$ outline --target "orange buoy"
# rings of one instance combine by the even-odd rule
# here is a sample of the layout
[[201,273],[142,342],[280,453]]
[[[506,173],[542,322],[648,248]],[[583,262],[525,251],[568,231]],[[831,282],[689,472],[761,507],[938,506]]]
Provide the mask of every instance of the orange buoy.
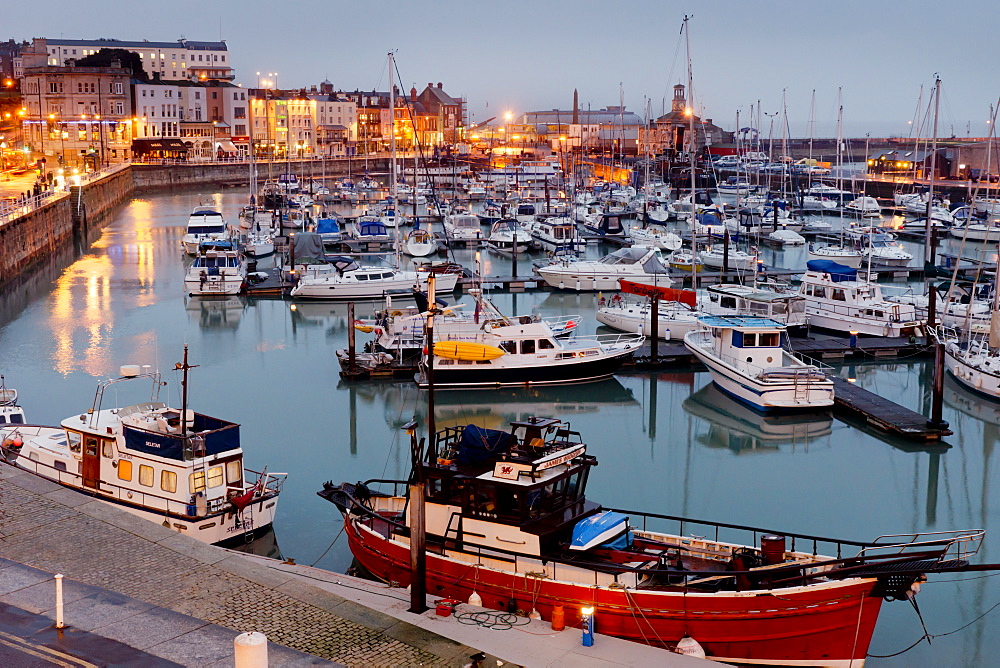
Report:
[[565,627],[565,613],[562,605],[555,605],[552,610],[551,621],[551,628],[555,631],[562,631]]

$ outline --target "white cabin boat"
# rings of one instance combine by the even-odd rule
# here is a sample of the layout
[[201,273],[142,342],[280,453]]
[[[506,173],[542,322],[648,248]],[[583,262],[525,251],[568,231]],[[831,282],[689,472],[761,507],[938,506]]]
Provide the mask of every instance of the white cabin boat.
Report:
[[487,241],[488,246],[499,251],[512,253],[526,253],[530,245],[532,237],[521,225],[516,219],[503,219],[494,223]]
[[[305,299],[359,299],[384,297],[387,292],[393,290],[426,290],[428,272],[406,271],[387,266],[359,265],[355,259],[347,256],[332,259],[330,263],[334,270],[315,274],[302,276],[290,292],[291,297]],[[442,292],[449,292],[455,289],[459,276],[455,274],[437,274],[437,287]]]
[[621,279],[666,287],[673,283],[660,259],[659,250],[653,247],[635,245],[617,250],[595,261],[574,260],[570,258],[563,257],[550,264],[539,267],[535,270],[548,285],[560,289],[583,291],[617,290]]
[[[18,424],[0,427],[0,461],[210,544],[241,543],[246,534],[271,526],[285,473],[254,472],[244,468],[239,425],[190,410],[174,408],[158,400],[162,384],[160,374],[134,364],[121,367],[121,377],[100,382],[92,408],[67,418],[57,427]],[[153,387],[145,402],[112,409],[103,405],[107,388],[114,387],[113,396],[119,396],[118,382],[149,379]]]
[[861,251],[846,246],[834,245],[820,245],[808,244],[807,255],[808,260],[820,260],[831,261],[856,269],[860,267],[864,257]]
[[703,312],[714,315],[752,316],[768,318],[780,322],[787,328],[802,328],[808,324],[805,298],[796,292],[787,292],[768,289],[764,287],[731,283],[709,285],[707,289],[708,297],[707,304],[704,300],[698,305]]
[[479,219],[477,216],[467,213],[454,213],[444,216],[443,224],[445,235],[449,242],[475,242],[477,243],[483,239],[483,235]]
[[6,387],[3,376],[0,376],[0,426],[8,424],[23,424],[25,421],[25,415],[23,409],[17,402],[17,393],[16,389]]
[[863,217],[879,217],[881,214],[881,207],[875,198],[868,196],[859,196],[844,205],[844,211]]
[[799,288],[801,294],[806,300],[806,309],[810,326],[846,333],[854,332],[871,336],[894,337],[921,335],[923,323],[916,317],[914,305],[894,303],[883,297],[880,286],[876,283],[858,278],[856,269],[828,261],[813,260],[806,263],[808,270],[804,275]]
[[709,370],[716,386],[726,394],[762,412],[824,409],[833,405],[834,396],[833,381],[815,365],[807,364],[784,348],[785,325],[767,318],[736,316],[706,316],[701,319],[704,329],[687,334],[684,339],[685,345]]
[[536,245],[545,251],[568,251],[572,253],[581,253],[587,244],[579,235],[576,223],[569,217],[549,217],[531,224],[529,231]]
[[[623,332],[642,334],[646,336],[652,336],[652,310],[648,299],[640,302],[629,301],[617,294],[609,300],[599,300],[596,318],[601,324]],[[664,340],[682,340],[686,334],[699,328],[699,312],[687,305],[674,301],[659,301],[657,309],[657,338]]]
[[245,286],[248,271],[245,257],[238,251],[234,249],[231,242],[204,242],[198,254],[186,272],[184,282],[185,293],[191,295],[230,295],[239,294]]
[[201,205],[194,208],[188,219],[186,231],[182,238],[181,243],[186,253],[190,255],[197,255],[200,243],[204,241],[217,241],[227,239],[229,235],[225,219],[219,207],[207,205]]
[[987,336],[982,336],[972,339],[967,339],[952,335],[945,337],[945,368],[962,387],[978,395],[1000,402],[1000,356],[995,348],[991,348]]

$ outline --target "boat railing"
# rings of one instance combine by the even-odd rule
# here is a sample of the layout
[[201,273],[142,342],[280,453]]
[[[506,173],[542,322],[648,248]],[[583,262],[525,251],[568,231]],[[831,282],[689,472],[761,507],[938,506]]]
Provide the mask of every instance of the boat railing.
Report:
[[[760,537],[764,535],[774,535],[783,536],[791,542],[786,551],[810,553],[815,556],[820,555],[820,546],[828,546],[830,555],[840,559],[848,555],[854,556],[856,550],[872,547],[875,542],[854,541],[807,534],[791,533],[758,527],[701,520],[669,515],[642,512],[617,508],[608,508],[613,511],[630,516],[631,525],[642,531],[654,531],[682,536],[743,545],[760,545]],[[635,524],[636,519],[641,520],[641,527]],[[752,535],[752,539],[747,540],[747,535]]]
[[620,334],[598,334],[574,338],[570,345],[566,345],[567,348],[571,348],[583,347],[589,345],[596,345],[600,347],[617,346],[632,346],[637,347],[643,343],[646,337],[642,334],[626,333]]
[[966,561],[980,551],[985,530],[978,529],[969,530],[954,530],[934,532],[918,532],[906,534],[893,534],[880,536],[859,551],[857,557],[881,557],[887,555],[905,555],[914,551],[924,551],[936,549],[943,549],[938,561],[953,560]]
[[244,474],[247,478],[246,482],[251,486],[257,484],[263,475],[264,477],[262,488],[269,493],[278,494],[282,491],[283,486],[288,474],[284,473],[266,471],[262,472],[255,471],[244,467]]

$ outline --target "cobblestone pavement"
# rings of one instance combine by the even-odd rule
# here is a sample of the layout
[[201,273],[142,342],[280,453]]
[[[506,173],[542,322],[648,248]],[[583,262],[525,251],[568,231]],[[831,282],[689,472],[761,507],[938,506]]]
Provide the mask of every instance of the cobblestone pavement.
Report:
[[63,573],[67,577],[238,631],[261,631],[278,644],[352,666],[457,666],[475,650],[396,620],[387,621],[357,604],[254,565],[228,551],[213,548],[85,496],[0,464],[0,556],[48,571]]

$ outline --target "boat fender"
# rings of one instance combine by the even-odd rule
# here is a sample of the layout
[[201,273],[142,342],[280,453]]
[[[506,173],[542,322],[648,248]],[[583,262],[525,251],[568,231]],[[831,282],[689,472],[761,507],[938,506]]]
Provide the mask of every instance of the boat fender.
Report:
[[703,659],[707,658],[706,653],[702,646],[696,640],[686,634],[678,643],[675,649],[676,653]]
[[4,439],[2,443],[2,447],[7,450],[10,450],[16,452],[20,450],[23,445],[23,441],[20,435],[15,433],[13,436],[9,436]]

